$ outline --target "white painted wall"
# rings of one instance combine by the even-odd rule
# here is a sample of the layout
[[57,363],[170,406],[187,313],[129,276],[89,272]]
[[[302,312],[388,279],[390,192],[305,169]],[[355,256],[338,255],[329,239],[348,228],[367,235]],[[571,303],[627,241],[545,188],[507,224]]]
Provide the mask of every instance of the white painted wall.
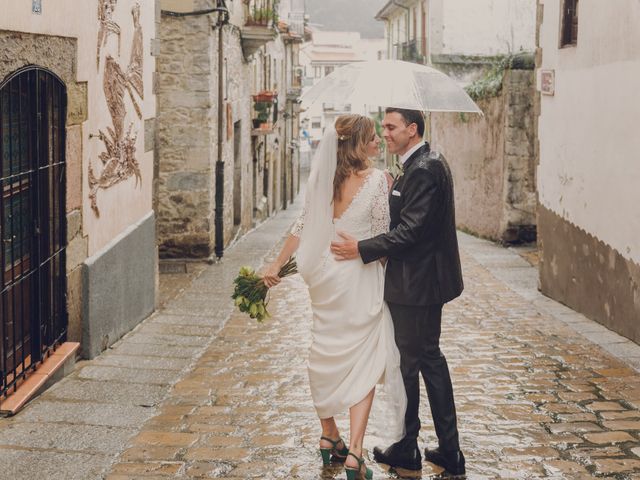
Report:
[[531,52],[535,51],[536,0],[428,0],[428,7],[430,22],[430,50],[432,54],[485,55],[489,56],[526,51]]
[[[54,2],[42,1],[43,11],[41,15],[32,14],[30,1],[0,0],[0,28],[17,31],[78,38],[77,81],[88,82],[88,120],[82,125],[83,157],[82,173],[83,177],[83,233],[88,236],[89,256],[95,253],[128,227],[145,217],[152,207],[153,152],[144,153],[144,125],[135,114],[128,95],[124,96],[128,114],[125,120],[125,129],[132,121],[138,134],[136,146],[142,177],[142,185],[136,186],[134,177],[98,193],[99,219],[90,208],[87,178],[89,161],[93,163],[97,175],[101,169],[98,157],[105,147],[97,138],[89,139],[89,134],[94,133],[111,125],[111,118],[106,105],[102,82],[103,58],[98,72],[96,59],[98,27],[97,0],[58,0]],[[150,53],[151,38],[155,37],[155,2],[139,0],[141,8],[141,22],[144,33],[144,100],[141,104],[144,119],[155,117],[155,97],[152,93],[152,78],[155,62]],[[137,0],[119,0],[114,19],[122,28],[119,57],[117,36],[111,35],[103,50],[111,54],[126,70],[129,60],[133,30],[131,11]]]
[[640,217],[638,210],[640,203],[640,136],[637,129],[640,124],[640,32],[636,25],[640,14],[640,2],[636,0],[616,0],[615,8],[603,8],[599,2],[580,2],[578,46],[559,49],[560,0],[544,0],[544,20],[541,28],[542,68],[555,70],[555,96],[542,96],[539,125],[540,161],[537,178],[540,202],[548,209],[614,248],[625,258],[640,264]]

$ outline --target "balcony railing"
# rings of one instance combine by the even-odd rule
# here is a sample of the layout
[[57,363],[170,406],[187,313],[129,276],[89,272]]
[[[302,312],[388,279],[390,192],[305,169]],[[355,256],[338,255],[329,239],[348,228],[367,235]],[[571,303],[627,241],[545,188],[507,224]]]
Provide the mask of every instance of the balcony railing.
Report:
[[277,0],[249,0],[245,2],[246,8],[247,6],[246,25],[257,26],[271,27],[278,22]]
[[274,25],[278,20],[278,0],[244,0],[245,16],[245,24],[241,30],[242,44],[243,52],[246,57],[253,55],[256,51],[276,38],[277,32]]
[[328,113],[332,113],[336,112],[339,113],[347,113],[351,112],[351,104],[338,104],[325,102],[323,105],[323,112]]
[[395,53],[395,58],[397,59],[415,63],[425,63],[425,58],[421,51],[422,39],[414,39],[408,42],[399,43],[394,45]]

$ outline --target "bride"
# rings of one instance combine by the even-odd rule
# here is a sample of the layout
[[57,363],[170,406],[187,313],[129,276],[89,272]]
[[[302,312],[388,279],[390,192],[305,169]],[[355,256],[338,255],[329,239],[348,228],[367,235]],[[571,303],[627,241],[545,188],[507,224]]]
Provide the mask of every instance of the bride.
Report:
[[[359,115],[345,115],[337,118],[335,126],[328,127],[314,157],[307,188],[305,206],[301,216],[294,225],[277,259],[263,271],[264,283],[271,288],[280,282],[277,272],[295,252],[299,271],[308,287],[313,315],[312,338],[308,361],[308,371],[312,397],[322,428],[320,448],[324,464],[344,462],[348,480],[372,477],[372,471],[365,466],[362,456],[363,442],[376,384],[383,384],[389,405],[386,431],[395,442],[404,436],[404,416],[406,408],[406,394],[400,371],[400,357],[394,338],[393,324],[387,305],[383,300],[384,282],[384,266],[381,261],[364,265],[361,260],[336,261],[328,248],[337,231],[345,232],[360,240],[389,231],[388,183],[385,173],[371,167],[370,157],[379,154],[379,140],[372,119]],[[340,434],[333,416],[348,409],[350,417],[350,438],[348,449]]]

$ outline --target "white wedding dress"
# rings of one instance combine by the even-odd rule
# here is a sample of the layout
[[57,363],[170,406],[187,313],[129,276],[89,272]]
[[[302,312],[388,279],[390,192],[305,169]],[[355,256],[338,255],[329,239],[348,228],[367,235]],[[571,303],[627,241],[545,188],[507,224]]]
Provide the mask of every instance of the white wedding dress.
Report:
[[[308,362],[308,371],[313,402],[320,418],[328,418],[347,411],[352,406],[362,401],[376,384],[384,384],[388,404],[385,431],[395,442],[404,436],[404,415],[406,407],[406,394],[400,371],[400,356],[395,342],[393,325],[389,310],[383,299],[384,283],[384,266],[378,261],[365,265],[361,259],[336,261],[327,244],[325,248],[316,249],[322,253],[315,260],[313,273],[305,276],[309,291],[313,315],[312,340]],[[361,240],[389,231],[388,183],[385,174],[375,168],[367,177],[345,212],[328,227],[333,230],[326,240],[337,239],[336,232],[341,231]],[[302,233],[309,218],[309,201],[315,201],[308,198],[304,212],[291,229],[293,235],[301,237],[301,248],[304,241]]]

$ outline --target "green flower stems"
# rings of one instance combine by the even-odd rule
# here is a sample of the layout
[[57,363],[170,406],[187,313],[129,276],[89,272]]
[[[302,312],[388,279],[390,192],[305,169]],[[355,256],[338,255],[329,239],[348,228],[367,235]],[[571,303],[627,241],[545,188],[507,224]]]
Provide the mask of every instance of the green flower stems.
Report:
[[[234,281],[235,288],[232,298],[241,312],[248,313],[250,317],[260,322],[271,316],[266,308],[268,301],[266,298],[269,289],[264,283],[262,277],[258,276],[253,269],[246,267],[241,267],[238,277]],[[278,274],[281,279],[297,273],[297,265],[295,259],[292,257],[283,265]]]

